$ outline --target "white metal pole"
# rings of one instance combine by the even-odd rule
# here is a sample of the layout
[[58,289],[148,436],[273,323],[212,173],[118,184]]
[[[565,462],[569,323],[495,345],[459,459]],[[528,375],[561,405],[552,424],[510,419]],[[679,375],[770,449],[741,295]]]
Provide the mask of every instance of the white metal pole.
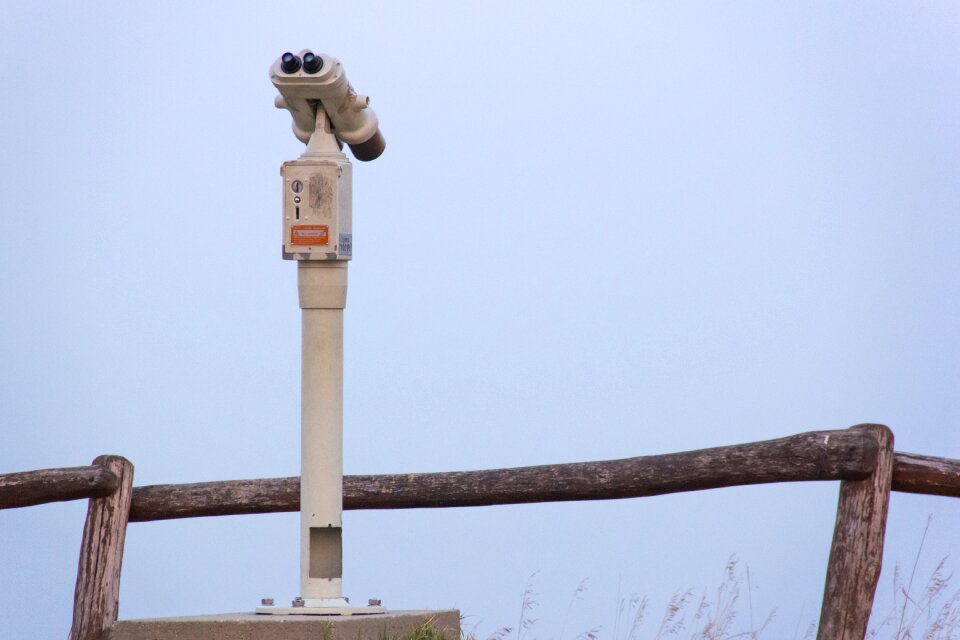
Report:
[[342,592],[343,315],[347,292],[347,263],[352,257],[352,167],[340,147],[346,142],[360,160],[373,160],[383,152],[385,144],[375,115],[369,107],[369,99],[356,93],[347,80],[338,59],[304,50],[299,56],[286,52],[271,66],[270,79],[280,93],[274,104],[291,112],[296,137],[308,145],[296,161],[285,162],[281,168],[283,188],[283,258],[297,261],[299,304],[302,311],[300,545],[300,596],[288,607],[274,607],[272,598],[265,598],[256,613],[284,615],[290,613],[320,615],[384,613],[377,600],[371,600],[368,607],[350,607]]
[[347,290],[347,261],[314,261],[300,260],[298,264],[298,288],[302,319],[301,448],[301,594],[305,607],[346,607],[346,601],[342,600],[342,453],[343,431],[343,319]]

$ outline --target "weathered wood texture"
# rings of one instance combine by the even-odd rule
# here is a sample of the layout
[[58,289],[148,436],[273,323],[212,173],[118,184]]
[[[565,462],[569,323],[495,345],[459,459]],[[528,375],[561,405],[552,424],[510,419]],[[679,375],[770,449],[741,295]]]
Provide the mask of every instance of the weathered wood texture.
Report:
[[[564,476],[577,475],[572,465],[549,465],[541,467],[484,471],[376,476],[348,476],[345,480],[345,509],[421,508],[549,501],[581,500],[652,495],[671,492],[655,490],[645,493],[580,498],[586,488],[580,485],[560,487],[560,497],[517,500],[518,481],[542,469],[558,471]],[[295,511],[299,508],[299,477],[140,487],[134,490],[132,521],[139,521],[219,515],[231,515]],[[0,474],[0,509],[22,507],[60,501],[107,496],[117,488],[119,481],[115,474],[99,465]],[[960,460],[895,452],[892,491],[960,497]],[[476,500],[476,490],[481,484],[510,487],[501,499],[491,494],[488,501]],[[578,463],[595,466],[619,463],[624,466],[655,464],[660,456],[606,462]],[[452,488],[456,478],[472,483],[472,487]],[[446,495],[431,487],[451,487]],[[832,480],[843,478],[821,476],[807,479]],[[390,495],[379,494],[377,487],[394,492]],[[774,479],[755,482],[784,481]],[[508,476],[517,473],[516,480]]]
[[960,497],[960,460],[925,456],[907,453],[894,453],[893,491],[953,497]]
[[79,467],[47,469],[5,474],[0,474],[0,509],[23,507],[53,502],[108,496],[117,488],[119,481],[116,475],[107,469],[97,465]]
[[[209,516],[254,514],[299,511],[300,477],[279,478],[145,486],[134,488],[130,522],[136,522]],[[344,481],[345,494],[349,492],[350,476],[345,476]]]
[[127,460],[118,456],[100,456],[93,462],[116,475],[119,480],[117,490],[111,495],[90,500],[82,539],[75,590],[73,618],[70,640],[99,640],[104,629],[117,620],[120,579],[125,536],[132,497],[133,465]]
[[[463,472],[345,476],[344,481],[344,509],[388,509],[450,507],[628,498],[751,484],[819,480],[853,480],[867,477],[874,470],[878,450],[876,440],[868,433],[856,430],[809,432],[775,440],[671,454],[617,460]],[[299,511],[299,477],[137,487],[134,491],[131,521],[291,511]]]
[[841,483],[837,515],[826,580],[817,640],[863,640],[866,633],[874,596],[881,569],[885,527],[893,474],[893,434],[887,427],[880,425],[858,425],[850,430],[871,434],[880,446],[876,468],[870,477],[860,480],[848,480]]

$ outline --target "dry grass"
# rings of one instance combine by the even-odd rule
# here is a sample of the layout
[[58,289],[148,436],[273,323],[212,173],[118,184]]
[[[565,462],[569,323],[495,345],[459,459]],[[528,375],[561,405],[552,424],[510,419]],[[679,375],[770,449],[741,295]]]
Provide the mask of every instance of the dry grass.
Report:
[[[742,585],[746,582],[749,590],[749,571],[739,571],[737,558],[731,557],[725,566],[722,579],[713,598],[705,591],[695,598],[693,589],[676,593],[669,601],[658,618],[649,616],[648,600],[635,595],[620,599],[610,635],[605,634],[602,626],[597,626],[579,633],[571,638],[565,635],[570,612],[587,589],[587,580],[581,581],[571,597],[557,640],[599,640],[608,636],[613,640],[678,639],[701,640],[756,640],[774,617],[771,612],[758,627],[754,626],[752,604],[748,598],[748,630],[734,631]],[[536,573],[529,577],[523,593],[519,621],[516,627],[501,627],[485,640],[523,640],[531,638],[537,619],[532,615],[539,603],[533,584]],[[466,633],[463,640],[477,640],[473,634]]]
[[[625,598],[618,597],[618,606],[609,631],[598,625],[575,635],[567,633],[569,615],[587,589],[587,580],[581,581],[571,596],[557,640],[760,640],[773,619],[776,611],[768,613],[758,625],[754,620],[749,568],[741,569],[736,558],[732,556],[725,566],[719,586],[712,592],[704,590],[698,594],[692,589],[675,593],[659,615],[652,615],[648,600],[635,595]],[[899,566],[895,568],[893,577],[894,603],[889,613],[869,628],[866,638],[870,640],[960,640],[960,589],[948,592],[952,574],[948,570],[948,557],[940,561],[919,593],[914,592],[913,587],[926,533],[930,526],[929,519],[910,574],[905,584]],[[523,594],[518,624],[514,627],[501,627],[485,640],[536,640],[534,610],[538,607],[537,594],[534,588],[535,573],[528,578]],[[792,640],[810,640],[816,637],[816,621],[802,627],[803,614],[793,633]],[[473,633],[465,633],[462,640],[477,640]],[[740,595],[744,584],[747,588],[745,601]],[[875,611],[872,623],[878,618]]]
[[[694,640],[756,639],[774,617],[774,612],[769,613],[759,627],[754,625],[752,600],[749,596],[750,590],[749,570],[740,571],[736,557],[731,557],[725,566],[722,579],[712,598],[705,589],[697,597],[692,589],[674,594],[665,607],[654,632],[645,626],[648,603],[647,599],[634,596],[622,601],[614,625],[613,640],[640,640],[647,637],[656,640],[670,638],[687,638]],[[734,630],[738,614],[737,605],[741,597],[741,587],[747,582],[747,599],[748,619],[744,622],[746,629]],[[621,630],[621,618],[624,622]]]
[[905,585],[900,567],[896,567],[893,575],[894,603],[887,615],[880,620],[877,626],[870,628],[866,636],[867,640],[960,640],[960,589],[949,594],[947,590],[953,574],[947,572],[948,557],[943,558],[934,569],[920,593],[914,592],[913,587],[925,540],[933,518],[928,518],[908,581]]

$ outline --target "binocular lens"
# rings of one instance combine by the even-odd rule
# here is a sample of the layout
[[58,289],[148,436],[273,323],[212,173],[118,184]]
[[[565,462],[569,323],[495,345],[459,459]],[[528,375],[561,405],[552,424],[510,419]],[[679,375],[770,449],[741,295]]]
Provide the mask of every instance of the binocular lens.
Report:
[[281,70],[285,73],[290,74],[298,71],[301,67],[301,61],[299,57],[289,52],[285,52],[281,57]]
[[303,70],[309,74],[315,74],[323,67],[323,59],[319,56],[311,52],[308,52],[303,55]]

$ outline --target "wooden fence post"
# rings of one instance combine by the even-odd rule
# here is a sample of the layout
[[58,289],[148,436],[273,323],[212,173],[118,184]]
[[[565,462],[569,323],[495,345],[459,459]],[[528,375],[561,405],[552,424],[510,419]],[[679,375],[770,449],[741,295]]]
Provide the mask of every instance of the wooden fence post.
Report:
[[133,465],[123,457],[106,455],[95,459],[92,464],[102,466],[111,471],[120,479],[119,487],[114,493],[106,497],[90,499],[84,528],[76,581],[73,616],[70,640],[99,640],[104,630],[117,620],[120,579],[123,550],[132,497]]
[[876,468],[872,475],[862,480],[849,480],[841,483],[837,515],[829,562],[817,640],[863,640],[866,634],[874,596],[881,569],[885,527],[893,474],[893,433],[884,425],[866,424],[851,428],[869,432],[877,439],[880,449]]

